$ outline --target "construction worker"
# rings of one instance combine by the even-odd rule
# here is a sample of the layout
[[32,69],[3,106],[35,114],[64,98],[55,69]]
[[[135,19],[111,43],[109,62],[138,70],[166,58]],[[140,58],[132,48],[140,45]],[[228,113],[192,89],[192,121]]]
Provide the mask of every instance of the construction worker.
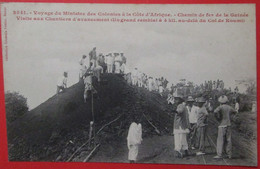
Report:
[[174,92],[175,105],[177,105],[177,107],[174,120],[174,127],[173,131],[174,137],[175,147],[176,157],[181,158],[183,158],[183,156],[187,156],[188,154],[188,150],[187,135],[189,132],[189,127],[190,129],[188,118],[188,114],[186,106],[182,95],[177,92],[175,94]]
[[84,93],[84,102],[86,102],[89,97],[88,93],[93,90],[92,80],[93,72],[93,67],[91,62],[91,67],[89,67],[84,76],[85,76],[84,81],[85,88]]
[[97,60],[96,47],[95,47],[90,51],[89,55],[90,59],[90,63],[91,61],[93,65],[96,60]]
[[207,101],[205,106],[208,112],[213,112],[213,99],[210,97],[208,101]]
[[122,63],[126,64],[127,58],[125,57],[123,52],[121,52]]
[[197,123],[198,109],[200,109],[196,106],[194,104],[195,101],[192,96],[188,96],[188,97],[186,101],[187,105],[186,107],[188,111],[190,127],[190,132],[188,136],[189,136],[188,138],[189,144],[191,148],[191,149],[195,149],[197,138],[196,131],[197,133]]
[[85,74],[86,71],[90,64],[89,57],[88,59],[86,55],[84,55],[83,55],[81,60],[80,58],[79,65],[80,63],[80,68],[79,79],[82,79],[84,74]]
[[174,96],[173,98],[172,94],[169,93],[167,98],[167,102],[168,104],[172,104],[173,106],[174,102]]
[[217,156],[213,157],[217,159],[223,157],[223,149],[224,147],[229,159],[230,158],[232,158],[232,149],[231,130],[231,115],[238,112],[235,112],[237,111],[227,104],[228,100],[227,96],[223,95],[221,96],[220,96],[218,100],[220,104],[214,111],[214,114],[217,120],[221,122],[220,123],[218,127],[218,131],[217,146],[216,151],[217,149]]
[[141,123],[136,124],[138,123],[137,122],[136,118],[133,118],[131,125],[130,125],[127,137],[127,145],[129,150],[128,159],[130,163],[135,163],[137,159],[139,148],[140,143],[141,145],[142,139],[142,127]]
[[115,73],[119,74],[120,73],[120,69],[122,61],[121,55],[118,54],[120,53],[115,53]]
[[202,97],[201,97],[197,99],[197,103],[199,108],[197,112],[198,113],[197,120],[197,131],[198,139],[199,151],[195,154],[198,155],[204,155],[205,153],[205,143],[206,129],[208,118],[208,113],[205,106],[206,100]]
[[68,73],[66,72],[64,72],[62,77],[59,78],[57,84],[57,90],[56,94],[57,94],[61,91],[59,90],[65,91],[65,90],[67,87],[67,83]]
[[107,68],[106,67],[105,58],[103,54],[101,53],[100,55],[99,53],[98,64],[99,65],[103,68],[103,73],[105,73]]
[[103,67],[101,66],[97,63],[98,64],[94,67],[93,71],[93,75],[97,77],[99,83],[101,80],[101,75],[103,72]]

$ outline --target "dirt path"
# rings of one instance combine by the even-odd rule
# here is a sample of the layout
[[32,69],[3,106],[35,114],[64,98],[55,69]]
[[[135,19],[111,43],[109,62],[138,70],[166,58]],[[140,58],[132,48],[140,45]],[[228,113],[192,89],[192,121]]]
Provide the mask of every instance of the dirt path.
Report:
[[[241,155],[241,147],[236,144],[233,145],[233,159],[212,159],[216,154],[215,145],[216,147],[216,134],[217,130],[213,126],[208,128],[208,140],[206,140],[206,155],[200,156],[196,156],[195,154],[198,150],[191,150],[191,155],[182,159],[176,158],[174,156],[174,136],[165,135],[163,136],[155,136],[144,138],[141,146],[140,146],[138,158],[138,163],[153,163],[176,164],[190,164],[223,165],[236,165],[251,166],[257,164],[252,163],[250,158],[247,158]],[[127,157],[128,155],[128,151],[126,143],[126,140],[118,144],[113,145],[113,143],[105,145],[102,145],[98,151],[89,162],[111,162],[128,163]]]

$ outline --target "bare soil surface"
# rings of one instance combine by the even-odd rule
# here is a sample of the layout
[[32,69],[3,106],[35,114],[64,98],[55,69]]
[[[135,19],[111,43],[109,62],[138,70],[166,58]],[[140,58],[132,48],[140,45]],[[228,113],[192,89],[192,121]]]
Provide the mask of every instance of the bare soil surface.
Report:
[[[143,128],[143,141],[140,147],[138,158],[138,163],[156,163],[179,164],[196,164],[219,165],[234,165],[253,166],[257,165],[256,113],[246,112],[241,112],[234,118],[232,131],[233,143],[233,159],[224,159],[216,160],[212,158],[216,154],[215,147],[217,135],[217,123],[211,114],[207,133],[209,137],[207,142],[206,155],[200,156],[195,155],[196,151],[192,150],[189,156],[180,159],[174,157],[174,137],[172,133],[173,122],[174,118],[173,107],[167,104],[166,99],[155,92],[150,92],[145,89],[131,86],[126,83],[122,76],[105,74],[101,83],[95,83],[94,86],[98,92],[94,97],[95,130],[96,134],[95,140],[91,139],[89,143],[89,123],[92,119],[91,100],[84,104],[83,98],[84,84],[80,82],[67,89],[66,92],[55,95],[25,115],[8,126],[8,139],[9,161],[59,161],[82,162],[87,159],[90,162],[111,162],[128,163],[128,150],[126,144],[126,136],[131,122],[130,119],[133,115],[138,117],[141,121]],[[99,146],[93,153],[94,143]],[[149,123],[151,123],[160,131],[159,135],[156,129]],[[91,152],[90,158],[87,158]]]

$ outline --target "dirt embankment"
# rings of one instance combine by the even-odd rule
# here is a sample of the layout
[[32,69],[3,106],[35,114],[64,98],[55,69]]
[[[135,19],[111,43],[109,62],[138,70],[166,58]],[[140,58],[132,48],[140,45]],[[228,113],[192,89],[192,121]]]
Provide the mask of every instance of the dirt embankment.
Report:
[[[92,120],[91,103],[91,99],[85,104],[83,99],[84,85],[82,81],[67,89],[67,91],[58,95],[52,97],[25,115],[20,119],[15,121],[8,127],[9,157],[10,161],[66,161],[73,152],[88,139],[89,122]],[[125,138],[130,122],[131,115],[137,116],[142,122],[144,130],[144,136],[155,134],[154,129],[147,121],[147,119],[155,125],[163,133],[168,133],[172,126],[170,118],[173,117],[170,108],[167,104],[165,98],[161,98],[159,94],[149,92],[145,89],[133,87],[128,85],[121,76],[107,74],[103,76],[103,82],[98,85],[97,81],[94,85],[99,94],[94,95],[94,107],[96,126],[96,130],[121,115],[120,119],[103,130],[101,134],[97,138],[98,142],[108,143],[118,139]],[[146,114],[145,119],[143,114]]]

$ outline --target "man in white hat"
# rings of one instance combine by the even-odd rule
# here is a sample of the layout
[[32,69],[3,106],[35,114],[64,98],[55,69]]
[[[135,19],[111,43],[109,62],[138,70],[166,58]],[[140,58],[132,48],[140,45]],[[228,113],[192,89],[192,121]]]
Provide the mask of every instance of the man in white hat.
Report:
[[203,97],[199,97],[197,100],[197,103],[199,108],[197,114],[198,112],[197,119],[197,126],[198,142],[199,152],[196,153],[196,155],[201,155],[205,154],[205,144],[206,130],[208,118],[208,113],[205,106],[206,101]]
[[228,156],[228,158],[232,158],[232,149],[231,130],[231,116],[233,113],[237,113],[236,110],[227,104],[228,100],[227,96],[223,95],[219,97],[218,101],[220,102],[220,106],[217,107],[214,111],[215,116],[220,123],[218,127],[218,131],[217,146],[217,156],[213,157],[216,158],[222,158],[223,153],[223,149],[224,147]]
[[[176,92],[175,94],[174,92],[175,105],[177,105],[177,107],[174,120],[174,127],[173,132],[174,136],[175,148],[176,156],[180,158],[183,158],[184,155],[187,156],[188,154],[188,150],[187,135],[189,132],[190,125],[189,125],[187,108],[186,108],[184,100],[182,95],[181,95]],[[184,154],[183,153],[184,151]]]
[[188,111],[190,127],[190,131],[191,129],[189,136],[189,141],[191,148],[191,149],[195,149],[195,147],[197,139],[196,130],[197,132],[197,123],[198,109],[199,109],[198,107],[194,105],[194,101],[195,101],[192,96],[188,96],[187,101],[186,100],[187,105],[186,107]]
[[67,87],[67,83],[68,73],[66,72],[64,72],[62,77],[59,78],[57,84],[57,93],[56,91],[57,95],[60,91],[60,90],[65,91],[65,90]]

